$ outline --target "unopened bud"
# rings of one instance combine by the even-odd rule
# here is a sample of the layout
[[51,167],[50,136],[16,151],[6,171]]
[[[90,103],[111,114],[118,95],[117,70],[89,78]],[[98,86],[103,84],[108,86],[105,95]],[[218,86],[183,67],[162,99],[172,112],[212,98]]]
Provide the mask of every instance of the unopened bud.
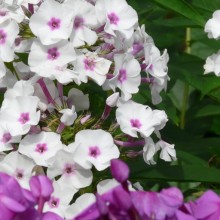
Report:
[[88,120],[90,119],[91,115],[87,115],[81,119],[80,122],[82,124],[83,124]]
[[114,93],[110,96],[107,98],[106,103],[107,105],[111,107],[115,107],[117,104],[119,97],[119,92],[115,92],[117,93]]

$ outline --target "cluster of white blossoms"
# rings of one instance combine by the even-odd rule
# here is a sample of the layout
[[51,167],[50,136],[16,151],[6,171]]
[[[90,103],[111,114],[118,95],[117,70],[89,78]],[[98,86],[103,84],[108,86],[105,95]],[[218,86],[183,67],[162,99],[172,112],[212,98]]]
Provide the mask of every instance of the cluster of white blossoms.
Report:
[[[211,38],[213,38],[217,40],[220,38],[220,10],[218,10],[213,13],[213,17],[207,21],[206,25],[205,26],[205,32],[208,33],[208,37]],[[214,72],[214,73],[216,76],[220,76],[220,49],[218,52],[213,54],[206,59],[206,64],[204,65],[205,73],[206,74]]]
[[[54,192],[50,200],[47,204],[46,209],[58,213],[62,218],[73,219],[69,213],[75,213],[71,208],[70,203],[76,193],[83,194],[82,188],[94,186],[100,179],[99,172],[109,168],[111,160],[120,157],[123,150],[123,159],[136,157],[142,155],[146,164],[156,164],[155,156],[158,151],[160,158],[166,161],[176,160],[176,154],[174,146],[161,139],[160,131],[167,123],[167,116],[165,112],[160,110],[154,110],[150,107],[133,101],[132,97],[139,92],[139,88],[142,83],[146,90],[151,91],[153,105],[162,102],[160,92],[166,88],[169,78],[167,74],[167,63],[169,58],[166,50],[161,54],[151,38],[145,31],[144,25],[139,28],[137,12],[123,0],[66,0],[62,1],[48,0],[43,1],[37,0],[6,0],[0,3],[0,91],[4,96],[0,111],[0,171],[8,173],[16,178],[24,188],[29,188],[28,181],[32,175],[44,173],[53,180]],[[89,111],[94,90],[89,94],[85,94],[84,90],[88,84],[102,88],[104,94],[108,94],[102,116]]]

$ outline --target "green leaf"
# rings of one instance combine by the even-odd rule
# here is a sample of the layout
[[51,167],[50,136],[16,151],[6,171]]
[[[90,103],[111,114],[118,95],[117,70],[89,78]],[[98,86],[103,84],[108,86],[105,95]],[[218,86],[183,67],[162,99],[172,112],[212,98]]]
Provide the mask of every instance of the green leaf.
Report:
[[219,105],[208,105],[206,106],[205,106],[198,111],[197,112],[195,116],[198,117],[204,117],[214,115],[220,115],[220,109]]
[[187,142],[185,141],[175,142],[175,147],[180,150],[182,150],[186,152],[188,152],[194,155],[201,155],[203,158],[204,156],[206,160],[210,159],[211,155],[213,155],[213,153],[220,155],[220,147],[219,149],[220,143],[220,138],[216,138],[218,137],[214,138],[194,138],[194,140],[187,140]]
[[219,135],[220,133],[220,117],[215,117],[213,120],[212,127],[211,128],[211,132],[213,132]]
[[160,19],[158,19],[155,21],[153,21],[154,24],[159,26],[176,27],[185,27],[183,28],[190,27],[196,27],[197,25],[195,23],[188,19],[184,17],[173,17],[165,20],[167,21],[165,22],[164,23],[164,18]]
[[145,165],[143,161],[135,162],[130,163],[131,173],[131,181],[132,179],[136,180],[140,179],[149,180],[159,180],[188,182],[194,182],[215,183],[220,183],[220,170],[206,166],[199,165],[193,164],[194,165],[186,164],[181,165],[159,164],[154,166],[150,166],[146,164]]
[[152,0],[155,2],[178,13],[188,18],[194,22],[196,24],[203,27],[205,23],[205,21],[202,16],[198,13],[198,11],[189,4],[182,0]]
[[200,90],[203,96],[207,94],[220,87],[220,78],[219,78],[213,75],[215,74],[204,75],[203,64],[204,66],[205,61],[195,56],[187,54],[182,54],[181,56],[177,56],[172,58],[170,65],[170,69],[169,74],[172,80],[173,79],[180,79],[185,82],[186,82],[196,89]]
[[[220,42],[216,40],[210,39],[208,38],[207,33],[205,33],[203,28],[191,28],[191,54],[199,57],[203,59],[206,60],[207,57],[214,53],[216,53],[217,49],[215,48],[220,48]],[[205,60],[204,62],[205,65]]]
[[171,119],[177,126],[179,123],[179,118],[177,114],[177,111],[175,107],[172,102],[171,98],[167,95],[169,94],[164,93],[162,97],[162,99],[163,101],[156,106],[156,108],[161,109],[165,111],[169,119]]
[[15,53],[18,57],[20,61],[21,61],[25,64],[28,65],[28,53]]
[[202,159],[197,156],[193,155],[190,151],[188,152],[182,150],[176,149],[178,161],[180,161],[181,165],[183,163],[189,165],[195,165],[206,166],[207,164],[207,162],[206,161]]
[[193,0],[193,5],[197,7],[207,11],[211,13],[215,12],[214,11],[219,9],[220,7],[220,1],[218,0]]

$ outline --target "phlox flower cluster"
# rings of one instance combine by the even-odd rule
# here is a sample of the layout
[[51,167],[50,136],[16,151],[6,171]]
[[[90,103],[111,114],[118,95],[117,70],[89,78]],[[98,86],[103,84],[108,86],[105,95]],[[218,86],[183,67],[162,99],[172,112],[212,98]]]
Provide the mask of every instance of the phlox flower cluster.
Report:
[[31,177],[29,184],[30,186],[30,190],[21,187],[15,178],[9,175],[4,173],[0,173],[0,187],[1,191],[0,196],[1,201],[0,208],[1,212],[0,219],[10,220],[15,219],[32,220],[41,219],[48,220],[52,219],[57,220],[62,220],[62,218],[54,213],[49,211],[42,213],[41,209],[42,210],[46,202],[50,199],[53,188],[51,180],[47,176],[43,175],[35,176]]
[[[85,220],[86,219],[96,220],[107,219],[123,219],[127,220],[140,219],[153,220],[151,219],[164,220],[215,220],[219,219],[220,213],[220,198],[217,194],[210,190],[195,200],[184,203],[183,193],[177,187],[172,187],[164,189],[159,192],[148,191],[144,191],[139,183],[133,185],[137,188],[133,188],[128,180],[130,171],[126,163],[117,159],[112,159],[110,169],[114,179],[108,179],[100,182],[97,186],[97,194],[86,193],[77,198],[65,211],[65,219]],[[47,220],[59,220],[63,219],[58,215],[50,211],[51,207],[55,206],[59,203],[63,203],[71,197],[59,200],[55,197],[60,194],[60,189],[56,182],[53,182],[44,175],[34,176],[30,178],[30,190],[21,187],[15,178],[0,172],[0,183],[1,191],[0,195],[1,201],[0,207],[1,211],[1,219],[13,220],[11,219],[34,220],[38,219]],[[40,212],[44,209],[44,213]]]
[[185,204],[182,192],[176,187],[172,187],[164,189],[159,192],[147,191],[143,191],[140,185],[136,189],[132,188],[128,180],[129,174],[129,169],[125,163],[119,160],[115,159],[111,161],[111,171],[114,179],[108,180],[108,184],[98,183],[96,195],[87,193],[79,197],[70,207],[67,211],[67,217],[73,213],[76,220],[91,219],[124,219],[128,220],[139,219],[150,220],[154,219],[159,220],[215,220],[219,219],[220,213],[220,198],[217,194],[210,190],[206,192],[199,198],[194,201],[189,201]]
[[[37,174],[51,178],[54,191],[49,193],[46,199],[34,200],[21,193],[22,200],[27,205],[23,211],[31,209],[37,204],[39,208],[37,215],[44,216],[44,213],[53,212],[60,218],[73,219],[77,212],[78,208],[71,208],[71,204],[86,191],[93,192],[93,187],[102,179],[102,174],[108,170],[112,160],[121,157],[125,160],[142,156],[147,166],[156,163],[159,158],[168,162],[176,160],[176,152],[173,145],[163,140],[160,131],[165,126],[168,119],[166,113],[162,110],[156,110],[154,106],[162,101],[160,93],[166,89],[169,78],[167,65],[169,57],[165,49],[162,54],[154,43],[153,39],[146,33],[144,24],[139,28],[137,12],[123,0],[44,0],[21,0],[15,1],[3,0],[0,5],[0,90],[3,97],[0,110],[0,171],[6,173],[16,179],[28,194],[38,192],[28,184]],[[145,100],[143,104],[133,100],[141,87],[151,94],[151,100]],[[114,181],[105,181],[100,183],[105,189],[118,184]],[[95,95],[105,102],[94,106],[94,93],[101,90],[100,94]],[[124,197],[129,197],[128,191],[122,191]],[[4,212],[6,206],[0,206],[0,213]],[[103,200],[100,196],[100,205]]]

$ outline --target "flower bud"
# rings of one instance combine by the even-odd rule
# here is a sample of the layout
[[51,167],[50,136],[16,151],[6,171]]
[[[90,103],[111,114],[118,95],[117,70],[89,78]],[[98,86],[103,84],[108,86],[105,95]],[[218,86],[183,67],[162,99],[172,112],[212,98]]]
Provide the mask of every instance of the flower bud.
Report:
[[75,107],[73,105],[71,109],[64,109],[59,112],[63,114],[61,118],[60,117],[61,122],[67,126],[71,126],[74,122],[77,117],[77,115],[75,111]]
[[117,159],[113,159],[112,161],[111,159],[111,168],[110,166],[111,172],[113,176],[118,182],[123,183],[128,180],[129,174],[129,168],[127,164],[122,161]]
[[91,115],[86,115],[85,117],[81,118],[80,123],[83,124],[88,120],[90,119]]
[[115,92],[117,93],[114,93],[110,96],[107,98],[106,103],[107,105],[111,107],[115,107],[117,104],[119,97],[119,92]]
[[33,176],[30,180],[30,188],[34,197],[38,200],[38,199],[43,197],[45,201],[49,200],[50,196],[53,191],[53,187],[51,181],[47,176],[43,175],[38,175],[40,176]]

